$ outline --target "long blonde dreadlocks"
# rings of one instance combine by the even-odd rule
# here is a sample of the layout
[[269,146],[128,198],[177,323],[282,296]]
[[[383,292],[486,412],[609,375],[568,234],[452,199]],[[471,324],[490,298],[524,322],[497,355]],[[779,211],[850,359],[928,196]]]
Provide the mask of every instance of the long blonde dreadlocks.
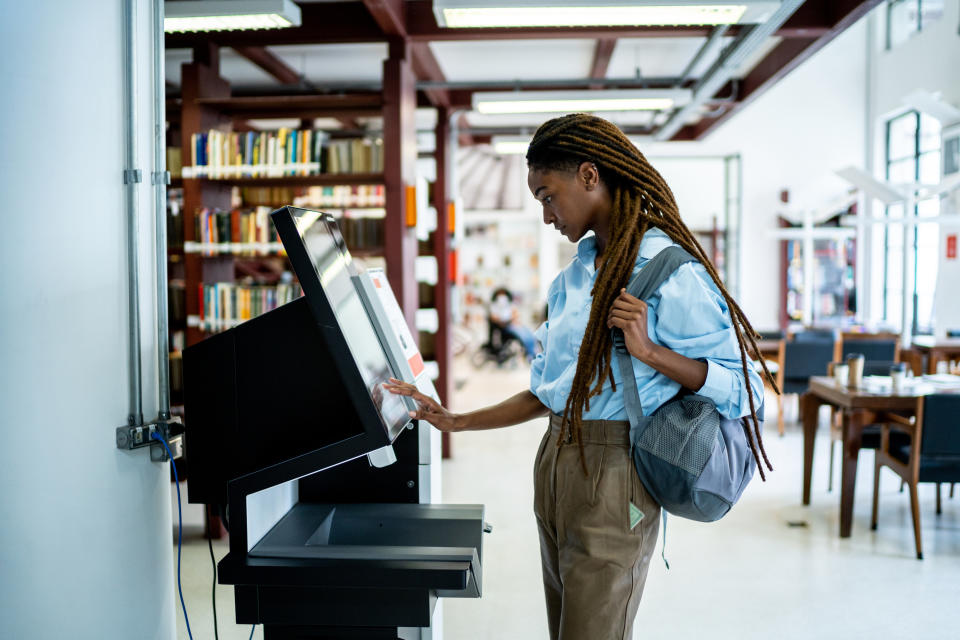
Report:
[[[761,476],[765,480],[762,461],[772,470],[764,449],[752,389],[749,383],[747,356],[748,350],[759,353],[756,344],[757,335],[738,305],[725,288],[714,266],[698,241],[681,219],[674,196],[662,177],[617,126],[603,119],[586,114],[572,114],[547,121],[537,131],[528,149],[527,162],[530,169],[573,171],[583,162],[592,162],[609,190],[613,204],[610,221],[610,235],[592,292],[593,301],[570,393],[564,410],[561,440],[568,427],[579,448],[583,465],[582,413],[589,408],[590,397],[601,394],[604,380],[609,379],[616,390],[612,367],[612,337],[606,326],[607,313],[631,275],[642,237],[651,226],[659,228],[703,265],[726,301],[740,349],[741,362],[749,398],[750,416],[741,421]],[[778,394],[778,389],[764,361],[760,359],[763,371]]]

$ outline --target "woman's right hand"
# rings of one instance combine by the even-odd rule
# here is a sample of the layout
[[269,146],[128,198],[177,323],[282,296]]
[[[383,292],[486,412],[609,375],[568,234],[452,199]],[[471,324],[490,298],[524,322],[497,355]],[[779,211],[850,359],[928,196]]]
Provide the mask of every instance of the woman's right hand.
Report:
[[441,431],[450,432],[459,430],[460,416],[449,411],[432,398],[423,394],[413,385],[390,377],[390,382],[382,384],[384,388],[391,393],[411,397],[416,403],[418,407],[417,411],[408,411],[410,417],[419,420],[425,420]]

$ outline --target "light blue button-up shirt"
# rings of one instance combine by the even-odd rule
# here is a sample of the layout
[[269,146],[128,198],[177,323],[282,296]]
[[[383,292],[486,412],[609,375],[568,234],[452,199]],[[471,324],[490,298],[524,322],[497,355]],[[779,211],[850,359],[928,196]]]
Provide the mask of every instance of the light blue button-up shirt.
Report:
[[[741,364],[739,348],[726,302],[702,265],[698,263],[686,263],[677,269],[648,300],[648,334],[651,340],[689,358],[706,361],[708,365],[706,381],[698,393],[714,401],[720,413],[727,418],[738,418],[749,414],[749,402]],[[579,243],[576,257],[554,280],[548,292],[548,320],[537,329],[536,336],[544,348],[532,363],[530,390],[554,413],[563,414],[572,385],[579,351],[589,317],[595,278],[596,238],[590,235]],[[649,415],[679,392],[680,385],[641,361],[631,358],[644,414]],[[618,391],[613,392],[609,379],[605,380],[601,394],[590,398],[590,409],[582,414],[584,419],[626,420],[619,369],[614,359],[612,368]],[[650,258],[674,243],[663,231],[651,227],[642,239],[633,271],[634,276]],[[763,398],[761,377],[751,365],[749,378],[758,412]]]

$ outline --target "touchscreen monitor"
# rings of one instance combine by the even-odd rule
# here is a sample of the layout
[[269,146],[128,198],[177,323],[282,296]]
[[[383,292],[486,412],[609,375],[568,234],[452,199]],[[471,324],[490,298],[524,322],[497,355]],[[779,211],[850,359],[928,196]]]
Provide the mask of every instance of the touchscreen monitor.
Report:
[[325,297],[363,380],[367,393],[375,406],[392,441],[410,420],[408,412],[411,408],[405,398],[385,391],[382,386],[390,377],[399,377],[398,373],[392,370],[383,345],[361,297],[358,271],[341,235],[335,218],[325,213],[291,207],[273,213],[275,222],[287,212],[291,216],[322,289],[319,293],[311,291],[308,274],[303,274],[293,253],[297,248],[288,246],[287,240],[283,238],[283,224],[276,224],[307,297],[321,293]]

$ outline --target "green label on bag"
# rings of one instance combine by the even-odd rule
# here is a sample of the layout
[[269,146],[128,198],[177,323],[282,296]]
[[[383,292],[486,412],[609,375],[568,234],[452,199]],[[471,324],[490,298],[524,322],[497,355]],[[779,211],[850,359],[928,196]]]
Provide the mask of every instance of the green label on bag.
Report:
[[634,529],[641,521],[644,517],[643,512],[638,509],[632,502],[629,503],[630,523],[630,530]]

